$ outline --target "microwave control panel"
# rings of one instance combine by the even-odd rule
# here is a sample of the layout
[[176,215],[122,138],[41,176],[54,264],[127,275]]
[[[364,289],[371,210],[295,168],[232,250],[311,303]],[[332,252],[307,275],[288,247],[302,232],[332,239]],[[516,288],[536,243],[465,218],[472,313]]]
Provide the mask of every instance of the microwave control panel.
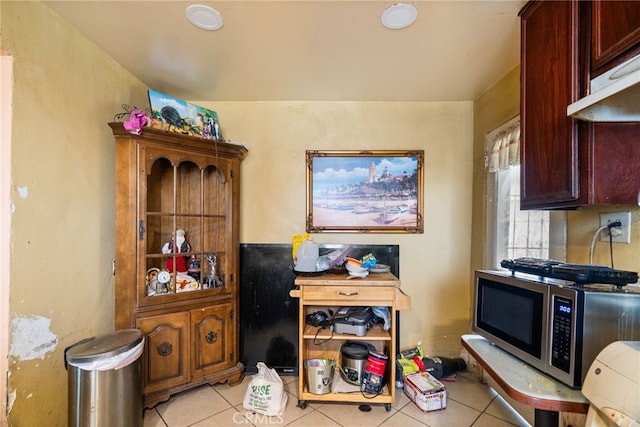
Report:
[[573,323],[573,302],[571,299],[555,295],[554,294],[553,299],[552,333],[551,350],[551,365],[565,372],[570,373],[571,357],[571,350]]

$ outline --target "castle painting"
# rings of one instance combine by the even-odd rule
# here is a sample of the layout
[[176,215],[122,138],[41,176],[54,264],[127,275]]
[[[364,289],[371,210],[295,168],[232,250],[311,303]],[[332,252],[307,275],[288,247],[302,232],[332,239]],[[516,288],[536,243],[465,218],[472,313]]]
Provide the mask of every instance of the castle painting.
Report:
[[309,184],[307,202],[307,231],[341,231],[422,232],[422,180],[423,150],[407,152],[401,151],[380,151],[368,152],[346,151],[307,151],[307,180]]

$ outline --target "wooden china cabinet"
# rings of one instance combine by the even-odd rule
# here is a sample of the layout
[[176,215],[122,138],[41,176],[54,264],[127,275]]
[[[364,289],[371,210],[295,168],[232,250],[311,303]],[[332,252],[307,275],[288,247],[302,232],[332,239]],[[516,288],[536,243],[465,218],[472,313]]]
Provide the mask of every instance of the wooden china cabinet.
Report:
[[[144,332],[143,375],[144,404],[148,409],[167,399],[173,394],[205,383],[214,384],[220,382],[238,383],[243,379],[244,367],[239,361],[238,336],[239,181],[240,163],[248,151],[243,146],[170,132],[156,128],[144,128],[140,136],[127,133],[121,123],[110,123],[116,146],[116,192],[115,321],[117,329],[138,328]],[[181,243],[182,230],[186,241]]]

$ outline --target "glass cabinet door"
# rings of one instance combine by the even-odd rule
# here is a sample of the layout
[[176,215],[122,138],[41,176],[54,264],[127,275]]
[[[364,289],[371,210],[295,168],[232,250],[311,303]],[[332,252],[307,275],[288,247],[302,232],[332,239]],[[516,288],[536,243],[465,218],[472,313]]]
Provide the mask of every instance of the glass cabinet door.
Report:
[[139,177],[146,188],[139,194],[139,236],[141,271],[145,273],[144,288],[139,290],[140,300],[153,304],[157,297],[181,294],[188,300],[188,292],[224,290],[228,249],[228,227],[230,219],[227,203],[231,186],[225,178],[226,160],[208,156],[189,155],[189,160],[182,159],[180,153],[146,147],[142,149],[144,155],[138,157],[145,160]]

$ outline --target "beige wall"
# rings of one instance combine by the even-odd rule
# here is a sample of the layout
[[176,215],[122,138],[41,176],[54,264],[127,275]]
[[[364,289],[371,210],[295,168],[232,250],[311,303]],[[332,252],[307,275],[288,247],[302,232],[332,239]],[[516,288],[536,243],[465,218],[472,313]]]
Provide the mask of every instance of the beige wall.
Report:
[[246,243],[290,243],[293,235],[305,233],[305,150],[425,149],[424,182],[425,234],[398,234],[318,233],[313,236],[318,243],[395,244],[400,245],[400,272],[403,290],[412,297],[413,310],[401,314],[401,345],[407,347],[422,341],[428,353],[444,355],[460,354],[459,336],[468,330],[469,318],[468,267],[471,233],[472,133],[472,102],[444,103],[274,102],[235,103],[192,101],[218,112],[225,138],[246,142],[250,152],[243,163],[241,202],[241,242]]
[[[600,213],[631,212],[631,244],[613,243],[613,249],[614,267],[617,269],[640,272],[640,209],[636,206],[595,206],[567,212],[567,261],[575,263],[588,263],[591,243],[594,234],[600,225]],[[593,264],[611,266],[611,261],[608,242],[602,242],[598,239],[594,248]]]
[[[11,90],[12,72],[12,58],[0,51],[0,112],[0,163],[0,299],[0,373],[8,372],[8,361],[6,356],[8,352],[9,288],[9,259],[10,247],[9,242],[10,224],[9,191],[10,173],[11,119],[12,94]],[[0,402],[0,426],[5,426],[7,422],[6,417],[6,399],[2,398]],[[0,396],[6,396],[6,381],[0,381]]]
[[487,268],[485,264],[486,250],[485,246],[487,229],[486,203],[487,199],[487,183],[484,159],[486,134],[519,114],[520,108],[520,66],[518,65],[479,97],[474,103],[473,154],[474,159],[473,178],[473,224],[470,265],[472,274],[476,269]]
[[2,50],[13,56],[13,113],[11,151],[11,205],[9,296],[9,421],[12,426],[67,426],[67,381],[63,353],[64,348],[83,338],[114,331],[114,283],[112,273],[114,250],[114,142],[107,124],[120,111],[122,103],[146,103],[146,87],[40,3],[2,1],[1,6]]

